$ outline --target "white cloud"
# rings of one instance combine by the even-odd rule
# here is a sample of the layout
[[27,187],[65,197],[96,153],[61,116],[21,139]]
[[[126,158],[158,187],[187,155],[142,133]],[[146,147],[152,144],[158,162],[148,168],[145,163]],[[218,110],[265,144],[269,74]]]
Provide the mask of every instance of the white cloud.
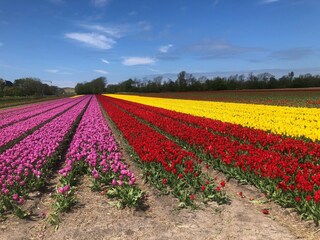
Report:
[[150,31],[152,27],[150,23],[145,21],[139,21],[141,22],[134,23],[118,24],[116,25],[112,24],[108,24],[108,26],[101,25],[97,24],[79,24],[79,26],[85,29],[89,30],[93,32],[98,32],[102,34],[104,34],[112,38],[120,38],[130,34],[138,34],[142,32],[146,32]]
[[142,65],[147,65],[155,63],[155,59],[154,58],[146,57],[125,57],[122,63],[122,64],[127,66]]
[[68,38],[81,42],[93,47],[105,50],[110,49],[111,49],[116,42],[111,38],[105,36],[105,35],[94,33],[79,33],[75,32],[73,33],[69,33],[65,34],[65,37]]
[[[151,25],[147,22],[141,21],[137,23],[131,23],[116,25],[110,24],[106,26],[98,24],[79,24],[77,25],[87,32],[74,32],[66,33],[64,37],[84,43],[89,46],[105,50],[111,49],[116,42],[115,39],[117,39],[129,35],[139,34],[151,30]],[[90,32],[87,31],[90,30]]]
[[108,35],[112,37],[119,38],[123,35],[123,30],[119,27],[106,27],[99,25],[95,25],[81,24],[80,26],[86,29],[88,29],[94,31],[100,32]]
[[109,61],[102,58],[101,61],[104,63],[109,64],[110,62]]
[[105,75],[110,73],[104,70],[94,70],[94,72],[99,73]]
[[99,7],[103,7],[107,5],[111,0],[91,0],[91,2],[94,6]]
[[156,73],[162,73],[160,70],[152,68],[149,67],[148,70]]
[[173,45],[171,44],[167,44],[169,45],[161,46],[159,49],[159,51],[163,53],[167,53],[169,49],[173,47]]
[[47,69],[46,72],[53,73],[57,73],[60,71],[57,69]]
[[59,70],[60,69],[48,69],[44,71],[46,71],[46,72],[54,74],[68,75],[72,74],[72,73]]
[[263,0],[262,3],[267,4],[277,2],[281,0]]

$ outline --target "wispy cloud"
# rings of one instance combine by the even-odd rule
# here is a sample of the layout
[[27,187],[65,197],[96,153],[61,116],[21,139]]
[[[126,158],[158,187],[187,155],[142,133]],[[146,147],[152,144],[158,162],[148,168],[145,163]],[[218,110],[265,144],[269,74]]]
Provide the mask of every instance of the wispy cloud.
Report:
[[123,35],[123,31],[124,32],[126,31],[120,27],[106,27],[101,25],[95,24],[80,24],[80,26],[86,29],[99,32],[106,34],[111,37],[119,38]]
[[71,75],[72,73],[64,71],[62,71],[59,69],[46,69],[45,71],[49,73],[56,74],[67,75]]
[[136,23],[116,24],[103,24],[105,25],[99,24],[79,24],[79,26],[85,29],[90,30],[94,32],[98,32],[102,34],[105,34],[110,37],[115,38],[119,38],[132,34],[150,31],[152,27],[150,23],[146,21],[140,21]]
[[111,38],[105,36],[105,35],[94,33],[84,33],[72,32],[74,33],[69,33],[65,34],[65,37],[70,39],[78,41],[84,43],[89,46],[104,50],[111,49],[116,42]]
[[218,5],[219,1],[220,0],[214,0],[212,4],[212,7],[214,7]]
[[1,41],[0,43],[0,47],[4,45]]
[[180,58],[179,54],[176,49],[173,51],[169,49],[173,48],[173,44],[166,44],[168,45],[164,45],[158,48],[159,51],[156,57],[157,59],[166,60],[176,60]]
[[168,44],[168,45],[161,46],[159,49],[160,52],[162,53],[166,53],[170,50],[169,49],[173,47],[173,45],[172,44]]
[[107,5],[107,4],[111,2],[111,0],[91,0],[91,3],[96,7],[103,7]]
[[302,59],[308,57],[314,53],[315,53],[315,51],[309,48],[292,48],[288,49],[285,49],[272,52],[270,55],[271,58],[274,58],[282,60],[297,60]]
[[127,66],[142,65],[147,65],[155,63],[156,60],[154,58],[146,57],[125,57],[122,63],[122,64]]
[[53,73],[57,73],[60,71],[57,69],[48,69],[44,71],[47,71],[45,72]]
[[234,45],[226,41],[216,40],[205,40],[190,45],[185,47],[184,52],[185,52],[198,55],[199,57],[204,59],[219,58],[228,58],[233,57],[252,52],[261,52],[266,51],[266,50],[262,48],[252,47],[246,47]]
[[163,72],[157,69],[151,68],[149,66],[148,70],[156,73],[161,73]]
[[101,58],[101,61],[104,63],[109,64],[110,62],[108,60]]
[[269,4],[281,1],[279,0],[263,0],[262,3],[263,4]]
[[137,14],[137,12],[133,10],[134,11],[129,12],[129,14],[127,15],[132,16],[136,16]]
[[139,31],[150,31],[151,29],[151,24],[149,22],[145,21],[141,21],[137,23],[137,24]]
[[81,42],[89,46],[104,50],[111,49],[116,42],[115,39],[116,39],[132,34],[136,34],[149,31],[151,29],[151,25],[147,22],[143,21],[137,23],[133,23],[116,25],[111,24],[107,25],[95,24],[78,24],[78,26],[86,30],[90,30],[90,33],[86,32],[72,32],[64,34],[66,39],[67,38]]
[[96,69],[98,70],[94,70],[94,72],[99,73],[105,75],[110,73],[104,70],[102,70]]

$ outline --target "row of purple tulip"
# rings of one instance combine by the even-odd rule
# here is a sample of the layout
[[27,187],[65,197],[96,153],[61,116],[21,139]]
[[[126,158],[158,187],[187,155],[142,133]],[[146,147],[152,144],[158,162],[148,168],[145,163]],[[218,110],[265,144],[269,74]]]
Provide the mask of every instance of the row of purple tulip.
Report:
[[65,195],[68,195],[72,190],[72,180],[76,178],[79,173],[84,172],[80,169],[84,167],[89,170],[90,175],[96,190],[100,190],[121,187],[130,187],[135,184],[136,179],[133,173],[128,169],[126,164],[122,160],[122,156],[111,131],[102,113],[96,97],[94,96],[83,116],[71,143],[67,153],[64,167],[59,172],[61,176],[60,181],[61,185],[58,189],[58,193]]
[[12,108],[0,109],[0,120],[12,117],[13,116],[15,116],[17,111],[20,113],[24,113],[36,108],[41,108],[42,105],[44,105],[48,104],[47,100],[46,102],[34,103],[35,104],[24,105]]
[[45,180],[46,175],[54,163],[59,157],[59,147],[61,147],[70,132],[76,121],[90,100],[90,97],[82,97],[78,100],[83,100],[59,116],[32,133],[11,148],[0,154],[0,207],[7,208],[16,206],[18,201],[21,205],[24,201],[24,196],[26,196],[29,191],[40,186]]
[[82,100],[82,98],[75,100],[69,98],[69,100],[64,100],[65,102],[64,104],[52,109],[48,111],[47,112],[45,107],[44,110],[45,112],[35,116],[22,121],[17,122],[2,129],[1,128],[0,143],[0,147],[1,147],[13,140],[19,137],[25,133],[29,130],[38,126],[43,123],[60,114],[67,110],[69,108],[78,103]]
[[0,120],[13,117],[17,115],[17,112],[19,112],[19,114],[23,114],[30,111],[37,109],[41,109],[42,107],[60,100],[49,100],[51,101],[47,101],[36,103],[26,105],[18,106],[13,108],[1,109],[0,112]]
[[62,99],[46,102],[46,104],[42,103],[42,104],[38,106],[34,106],[33,108],[29,108],[25,109],[26,111],[20,109],[16,109],[9,114],[5,114],[1,112],[0,113],[0,128],[3,128],[9,125],[11,125],[25,119],[30,118],[36,115],[41,114],[61,106],[67,103],[74,101],[74,99],[67,98],[63,98],[65,99]]

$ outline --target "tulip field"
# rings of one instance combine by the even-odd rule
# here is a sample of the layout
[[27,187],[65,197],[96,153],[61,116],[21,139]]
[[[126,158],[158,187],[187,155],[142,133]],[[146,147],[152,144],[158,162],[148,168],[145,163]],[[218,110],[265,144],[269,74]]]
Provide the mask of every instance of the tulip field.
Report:
[[[20,217],[26,217],[28,213],[23,206],[30,200],[30,194],[47,186],[49,177],[57,176],[51,215],[53,224],[61,212],[70,210],[77,202],[77,186],[85,174],[91,181],[90,189],[110,198],[116,198],[118,208],[130,207],[137,208],[145,197],[145,193],[137,182],[138,175],[129,165],[127,159],[138,168],[145,182],[162,193],[167,194],[178,200],[178,207],[196,208],[199,204],[213,202],[219,204],[229,204],[231,200],[225,188],[227,181],[219,181],[208,173],[208,168],[224,174],[225,179],[235,179],[242,183],[250,184],[256,187],[270,199],[282,206],[292,208],[304,218],[313,220],[317,224],[320,219],[320,108],[261,104],[239,102],[170,98],[117,94],[84,95],[73,98],[60,99],[0,110],[0,216],[13,212]],[[126,142],[119,144],[118,136]]]
[[[316,108],[301,108],[277,106],[202,101],[133,96],[134,95],[107,95],[97,97],[105,110],[141,158],[150,167],[150,161],[161,162],[165,171],[174,174],[179,174],[181,168],[172,163],[164,163],[156,149],[161,144],[151,145],[156,143],[156,133],[160,133],[170,139],[173,143],[190,150],[188,151],[199,160],[193,162],[193,166],[200,162],[221,171],[228,177],[252,184],[263,191],[267,196],[283,206],[294,208],[304,217],[318,221],[320,217],[320,170],[318,162],[320,158],[320,147],[319,143],[320,133],[320,110]],[[168,184],[172,183],[176,186],[175,177],[168,177]],[[151,136],[143,136],[142,126],[148,129],[147,133]],[[200,176],[200,170],[190,169],[195,175]],[[171,160],[166,149],[167,154],[166,159]],[[134,133],[130,129],[134,129],[138,132]],[[152,147],[144,153],[148,146]],[[140,126],[135,125],[136,120]],[[195,189],[200,189],[195,184]],[[154,135],[150,133],[156,131]]]

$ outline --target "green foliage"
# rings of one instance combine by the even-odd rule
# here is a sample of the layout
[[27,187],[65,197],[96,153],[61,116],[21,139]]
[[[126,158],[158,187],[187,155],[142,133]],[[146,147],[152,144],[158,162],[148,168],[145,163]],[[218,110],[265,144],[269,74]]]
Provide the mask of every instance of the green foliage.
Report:
[[[185,173],[182,166],[177,166],[178,172],[177,174],[173,174],[164,170],[160,163],[145,163],[141,165],[143,171],[143,175],[146,183],[148,183],[155,187],[159,190],[164,194],[170,194],[170,193],[180,200],[179,207],[187,207],[185,206],[198,207],[194,200],[195,199],[201,199],[202,202],[206,203],[211,201],[215,201],[219,204],[226,204],[230,202],[230,200],[222,188],[217,190],[218,185],[214,180],[214,179],[205,174],[201,172],[200,166],[195,166],[195,171],[191,173]],[[197,176],[194,174],[197,173]]]
[[133,208],[135,208],[139,205],[144,194],[138,187],[134,186],[125,185],[123,186],[119,186],[113,187],[106,191],[106,195],[110,198],[114,198],[118,199],[117,208],[122,208],[126,206]]
[[56,201],[55,202],[54,207],[56,212],[65,212],[71,209],[71,207],[75,204],[76,200],[75,196],[74,195],[74,187],[71,187],[71,189],[69,191],[62,194],[60,193],[56,193],[55,198]]
[[95,79],[90,82],[80,83],[77,84],[75,88],[75,92],[78,94],[100,94],[104,93],[106,84],[107,82],[105,77],[100,77]]
[[7,96],[11,97],[16,96],[43,96],[56,95],[60,95],[64,94],[64,93],[63,89],[61,89],[55,86],[50,86],[46,84],[43,84],[40,79],[34,78],[26,78],[16,79],[13,84],[9,81],[0,78],[0,96],[2,97]]

